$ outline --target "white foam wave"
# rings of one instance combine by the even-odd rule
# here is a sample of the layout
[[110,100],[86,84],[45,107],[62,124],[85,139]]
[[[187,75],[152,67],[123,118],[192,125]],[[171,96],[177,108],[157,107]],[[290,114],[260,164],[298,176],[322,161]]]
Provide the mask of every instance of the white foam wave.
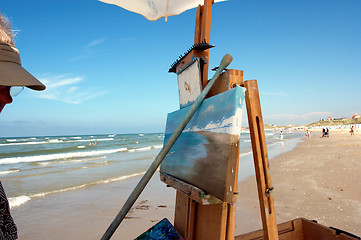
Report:
[[9,202],[10,208],[16,207],[21,205],[25,203],[31,199],[30,197],[26,196],[17,196],[19,197],[8,198]]
[[273,146],[278,144],[282,143],[282,141],[278,141],[270,144],[267,144],[267,147]]
[[10,170],[4,171],[0,171],[0,175],[4,175],[12,173],[18,172],[21,170],[17,169],[15,170]]
[[71,160],[57,161],[41,162],[37,163],[40,165],[44,165],[59,164],[74,163],[85,162],[95,160],[104,159],[107,157],[105,156],[101,157],[100,157],[89,159],[85,159]]
[[129,152],[142,151],[150,150],[152,147],[153,146],[147,146],[149,147],[145,147],[133,149],[128,150]]
[[118,148],[120,149],[100,150],[96,151],[80,152],[73,152],[57,154],[42,155],[34,156],[23,157],[9,158],[4,158],[0,160],[1,165],[2,164],[11,164],[23,162],[36,162],[53,160],[58,159],[65,159],[79,157],[85,157],[101,155],[108,154],[125,151],[128,149],[126,148]]
[[78,136],[76,137],[70,137],[70,139],[82,139],[82,137]]
[[90,138],[92,139],[87,139],[75,140],[65,141],[68,142],[85,142],[100,141],[112,141],[115,139],[111,138],[106,138],[102,139]]
[[136,173],[118,177],[110,179],[102,180],[92,183],[86,184],[82,184],[77,186],[60,189],[52,191],[38,193],[27,196],[20,196],[7,199],[9,200],[10,208],[13,208],[21,205],[29,201],[33,198],[43,197],[52,194],[60,193],[70,191],[76,190],[93,185],[110,183],[127,179],[133,177],[145,174],[145,172],[138,172],[140,173]]
[[138,172],[140,173],[136,173],[123,176],[111,179],[105,180],[103,180],[96,182],[96,184],[107,183],[119,181],[127,179],[133,177],[145,174],[145,172]]
[[82,149],[86,147],[83,145],[79,145],[81,146],[77,146],[77,148]]
[[56,143],[63,142],[63,140],[56,139],[52,139],[47,141],[50,143]]
[[252,154],[252,151],[248,151],[250,152],[247,152],[239,154],[240,157]]
[[7,142],[16,142],[18,140],[16,139],[6,139]]
[[102,139],[95,139],[95,141],[112,141],[115,139],[113,138],[106,138]]
[[130,149],[127,151],[130,152],[142,151],[146,151],[148,150],[161,148],[164,146],[162,145],[157,145],[153,146],[149,146],[140,148]]
[[4,146],[19,145],[30,145],[43,144],[50,143],[47,141],[41,141],[37,142],[24,142],[10,143],[6,143],[0,144],[0,146]]
[[[97,138],[87,139],[81,139],[81,137],[73,137],[70,139],[76,139],[74,140],[66,140],[66,138],[55,139],[51,139],[46,141],[33,141],[15,142],[18,140],[14,139],[14,141],[8,141],[12,139],[9,139],[6,141],[10,143],[6,143],[0,144],[0,146],[22,145],[30,145],[45,144],[52,143],[71,142],[84,142],[99,141],[97,142],[104,141],[112,141],[115,139],[113,138],[103,138],[95,139]],[[34,138],[30,140],[36,140],[36,138]]]

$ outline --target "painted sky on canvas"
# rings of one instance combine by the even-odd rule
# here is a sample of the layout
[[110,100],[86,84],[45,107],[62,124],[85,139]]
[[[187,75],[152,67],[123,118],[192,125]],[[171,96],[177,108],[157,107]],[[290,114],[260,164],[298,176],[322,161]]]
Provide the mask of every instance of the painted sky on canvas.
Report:
[[[27,89],[14,99],[13,103],[5,107],[0,116],[0,136],[17,136],[116,133],[164,132],[167,113],[179,109],[176,75],[168,73],[168,69],[175,59],[193,44],[195,9],[189,10],[180,15],[152,22],[139,15],[115,6],[94,0],[54,0],[50,1],[36,0],[1,0],[0,11],[9,18],[16,32],[16,45],[20,52],[23,66],[47,85],[47,91],[37,92]],[[235,57],[229,68],[244,70],[244,79],[258,79],[264,122],[281,125],[309,123],[327,117],[350,117],[355,113],[361,114],[361,0],[321,0],[317,1],[305,0],[258,0],[231,0],[213,5],[211,43],[217,45],[210,52],[210,68],[216,67],[225,53],[229,53]]]

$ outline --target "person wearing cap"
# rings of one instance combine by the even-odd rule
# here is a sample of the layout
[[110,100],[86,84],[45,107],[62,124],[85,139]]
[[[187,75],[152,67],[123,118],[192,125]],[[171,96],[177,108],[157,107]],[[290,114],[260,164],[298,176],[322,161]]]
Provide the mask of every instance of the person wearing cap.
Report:
[[[0,12],[0,113],[5,106],[13,101],[12,94],[14,88],[20,88],[27,87],[34,90],[44,90],[45,86],[22,67],[19,52],[14,44],[12,31],[9,23],[5,17]],[[0,240],[8,240],[17,239],[17,228],[10,213],[10,208],[9,203],[0,180]]]

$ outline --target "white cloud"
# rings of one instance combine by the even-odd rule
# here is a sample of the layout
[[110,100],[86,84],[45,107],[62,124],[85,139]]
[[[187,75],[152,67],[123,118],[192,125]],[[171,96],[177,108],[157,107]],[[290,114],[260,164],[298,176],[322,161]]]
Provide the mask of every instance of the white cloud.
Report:
[[99,97],[104,95],[109,91],[98,91],[100,90],[93,91],[76,86],[85,80],[85,77],[79,76],[73,77],[69,75],[60,75],[56,76],[48,76],[38,79],[46,85],[46,90],[40,94],[36,94],[40,98],[58,101],[73,104],[81,104],[91,99]]
[[92,49],[93,47],[101,44],[106,41],[106,38],[98,38],[100,39],[95,39],[90,42],[83,48],[82,52],[77,55],[79,56],[76,56],[70,59],[70,62],[73,62],[82,60],[92,58],[97,55],[101,54],[102,53],[93,52],[96,50]]
[[104,38],[100,38],[102,39],[96,39],[90,42],[86,47],[87,48],[92,47],[98,45],[102,43],[107,39]]

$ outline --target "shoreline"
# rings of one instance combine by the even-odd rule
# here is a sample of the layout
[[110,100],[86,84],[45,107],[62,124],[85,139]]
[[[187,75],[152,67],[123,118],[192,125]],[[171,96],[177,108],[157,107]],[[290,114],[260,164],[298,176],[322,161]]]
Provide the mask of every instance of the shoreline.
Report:
[[[300,217],[315,220],[326,226],[332,226],[347,231],[356,235],[361,235],[361,225],[358,220],[361,213],[361,194],[357,188],[361,182],[358,177],[361,169],[361,136],[357,134],[351,137],[347,131],[332,130],[330,138],[320,138],[321,133],[316,131],[312,133],[311,138],[300,138],[290,139],[272,144],[267,148],[270,161],[271,177],[275,189],[274,194],[278,224]],[[99,239],[112,221],[141,177],[137,176],[121,181],[96,185],[78,190],[52,194],[32,200],[11,210],[14,219],[18,227],[19,239],[43,239],[45,234],[47,239]],[[168,218],[172,223],[174,218],[175,198],[176,190],[169,188],[159,180],[159,173],[157,172],[134,205],[132,209],[115,233],[114,238],[133,239],[164,218]],[[239,235],[262,228],[253,163],[252,154],[242,155],[240,162],[239,184],[238,188],[240,193],[237,200],[236,221],[235,235]],[[347,163],[339,162],[347,158]],[[246,169],[246,173],[242,172],[242,168]]]
[[[32,199],[28,202],[10,210],[18,227],[19,239],[35,240],[44,238],[45,233],[47,239],[99,239],[108,227],[142,176],[142,175],[120,181],[105,184],[101,184],[66,192],[52,194],[42,197]],[[125,239],[133,239],[164,218],[168,218],[173,224],[175,204],[175,196],[176,192],[173,188],[167,187],[159,178],[159,172],[156,172],[130,212],[114,234],[114,238]],[[237,206],[237,217],[241,217],[236,222],[236,233],[238,236],[241,232],[259,229],[261,222],[261,218],[257,219],[252,209],[245,208],[241,205],[239,196]],[[294,139],[285,141],[283,148],[280,143],[275,144],[270,147],[269,153],[276,155],[282,154],[283,151],[292,149],[296,146],[293,142],[300,140]],[[248,175],[254,175],[253,161],[252,153],[248,155],[248,160],[244,161],[246,157],[242,155],[242,162],[252,165],[251,172],[248,166],[246,167]],[[253,221],[246,221],[241,219],[256,219]]]

